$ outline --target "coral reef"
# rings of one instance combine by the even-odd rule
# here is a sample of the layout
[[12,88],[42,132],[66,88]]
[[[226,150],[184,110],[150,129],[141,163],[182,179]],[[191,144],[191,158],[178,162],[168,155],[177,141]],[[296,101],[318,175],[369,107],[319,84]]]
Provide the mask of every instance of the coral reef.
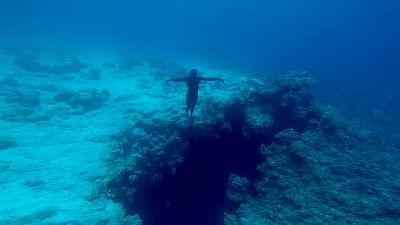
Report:
[[[392,197],[398,195],[400,180],[387,176],[384,171],[395,170],[382,161],[386,158],[384,151],[377,151],[381,146],[361,138],[349,127],[324,107],[315,101],[309,88],[315,81],[306,73],[292,72],[272,82],[259,81],[242,90],[225,103],[216,104],[211,101],[210,108],[215,104],[215,110],[205,111],[204,118],[196,118],[199,122],[186,124],[180,120],[173,122],[163,119],[156,122],[142,123],[138,122],[130,126],[124,131],[114,137],[112,164],[119,165],[105,190],[111,198],[122,203],[128,214],[140,214],[144,225],[163,224],[243,224],[291,224],[295,223],[316,224],[345,224],[380,223],[395,224],[400,221],[399,211],[400,201]],[[223,114],[215,112],[222,109]]]

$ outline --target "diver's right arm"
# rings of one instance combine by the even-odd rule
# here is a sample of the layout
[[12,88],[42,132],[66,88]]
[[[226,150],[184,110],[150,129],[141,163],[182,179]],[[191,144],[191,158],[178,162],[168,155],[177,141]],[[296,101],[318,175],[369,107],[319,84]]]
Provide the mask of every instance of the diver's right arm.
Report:
[[169,79],[165,82],[167,83],[171,81],[174,82],[186,81],[188,79],[186,78],[171,78],[173,79]]

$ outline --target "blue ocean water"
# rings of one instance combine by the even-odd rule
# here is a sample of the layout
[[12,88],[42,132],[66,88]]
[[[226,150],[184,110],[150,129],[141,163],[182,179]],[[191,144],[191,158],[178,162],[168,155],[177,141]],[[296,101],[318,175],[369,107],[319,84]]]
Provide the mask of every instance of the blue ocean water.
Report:
[[[399,158],[400,140],[400,25],[400,2],[396,0],[339,0],[333,1],[311,0],[272,0],[266,1],[212,0],[96,0],[1,0],[0,5],[0,126],[0,209],[0,224],[142,224],[156,224],[148,220],[156,213],[145,211],[150,208],[164,216],[171,212],[159,205],[159,200],[149,196],[154,192],[161,198],[168,194],[177,195],[172,189],[180,187],[180,179],[194,181],[179,173],[179,169],[197,172],[199,162],[189,156],[188,161],[194,164],[169,168],[167,175],[146,164],[157,164],[165,155],[149,156],[144,152],[178,137],[161,133],[173,130],[181,132],[187,124],[181,120],[184,116],[184,84],[162,85],[167,78],[183,76],[191,67],[200,67],[201,76],[223,76],[225,83],[202,84],[201,89],[197,123],[187,125],[192,129],[214,119],[210,110],[224,110],[230,95],[238,97],[243,90],[259,90],[260,83],[250,79],[273,79],[293,71],[307,71],[317,81],[312,90],[316,102],[332,106],[320,109],[326,114],[330,112],[358,135],[361,143],[382,154],[378,156],[365,153],[357,169],[345,163],[346,155],[329,165],[329,160],[323,160],[331,171],[332,179],[315,179],[310,183],[321,185],[319,196],[328,196],[325,191],[332,187],[326,184],[334,180],[338,182],[337,193],[327,201],[333,216],[323,207],[316,206],[303,214],[299,213],[306,206],[296,203],[303,192],[286,189],[282,183],[296,183],[296,179],[281,181],[279,188],[270,187],[270,195],[266,194],[264,200],[282,194],[280,199],[289,199],[281,214],[295,211],[296,216],[285,218],[263,212],[261,208],[258,215],[252,215],[251,205],[255,203],[239,195],[240,201],[228,206],[218,201],[214,210],[221,214],[226,213],[224,224],[260,224],[268,222],[272,224],[362,224],[368,222],[375,224],[400,224],[399,196],[400,184],[396,174],[400,166],[392,162]],[[285,152],[278,140],[281,136],[300,142],[296,137],[303,135],[301,141],[311,149],[317,149],[306,132],[315,128],[304,128],[296,121],[291,124],[283,114],[281,124],[273,126],[266,140],[245,139],[236,144],[252,151],[254,146],[270,145],[262,154],[275,160],[270,166],[285,162],[284,158],[275,159],[268,151]],[[255,175],[246,169],[224,178],[225,183],[214,177],[218,191],[229,180],[234,188],[241,189],[243,184],[257,186],[269,174]],[[353,194],[355,190],[368,190],[374,199],[360,195],[360,207],[371,208],[371,212],[345,210],[359,203],[345,200],[339,193]],[[190,150],[228,148],[236,147],[205,138],[188,143]],[[326,149],[357,146],[355,140],[334,145],[329,142],[343,134],[336,129],[330,141],[328,134],[319,140]],[[130,207],[124,192],[140,193],[152,200],[140,207],[145,197],[136,197],[140,203]],[[141,149],[131,155],[122,151],[110,158],[110,147],[115,145]],[[152,181],[168,190],[166,195],[160,194],[159,186],[147,189],[144,177],[152,177]],[[200,154],[210,165],[209,175],[221,168],[206,156]],[[216,215],[191,212],[194,217],[212,221]],[[184,187],[196,191],[183,193],[189,196],[201,193],[200,188],[184,183]],[[362,176],[371,171],[378,171],[379,166],[387,168],[378,177]],[[340,168],[349,168],[360,180],[351,180],[352,174],[345,174]],[[200,129],[182,135],[182,139],[203,133]],[[263,166],[258,160],[258,152],[246,159]],[[178,170],[179,178],[163,179],[174,171]],[[269,214],[263,220],[251,222],[247,219]],[[175,218],[164,224],[184,224],[180,219]],[[293,73],[301,78],[291,82],[307,83],[300,73]],[[172,161],[183,161],[165,149]],[[341,186],[342,179],[341,175],[352,181]],[[229,141],[230,136],[223,132],[217,134]],[[284,97],[265,97],[285,102]],[[230,107],[222,116],[228,121]],[[335,153],[327,151],[328,158],[333,160]],[[297,193],[296,199],[283,194]],[[317,127],[322,129],[323,117]],[[256,195],[249,190],[250,199]],[[296,174],[292,169],[285,174]],[[216,153],[219,160],[225,157]],[[276,166],[274,173],[283,167]],[[212,127],[218,127],[217,119]],[[297,91],[289,90],[295,96]]]
[[399,41],[400,34],[397,24],[400,19],[398,13],[399,3],[394,0],[380,2],[372,0],[362,1],[303,1],[292,0],[252,1],[248,2],[236,1],[135,1],[57,1],[6,0],[2,2],[0,22],[2,28],[1,37],[8,39],[18,38],[23,42],[32,43],[73,42],[69,47],[82,48],[82,43],[110,47],[119,47],[129,51],[151,52],[155,54],[175,54],[201,58],[231,66],[276,74],[285,72],[289,69],[304,70],[328,76],[378,76],[390,77],[399,73]]

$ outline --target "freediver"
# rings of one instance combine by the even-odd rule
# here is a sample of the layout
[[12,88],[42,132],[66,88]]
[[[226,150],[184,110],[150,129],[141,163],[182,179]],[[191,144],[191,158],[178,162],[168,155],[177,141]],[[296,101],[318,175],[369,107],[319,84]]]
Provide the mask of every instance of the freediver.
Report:
[[[219,81],[224,82],[224,80],[220,78],[207,78],[199,76],[198,77],[198,73],[197,69],[191,69],[190,72],[190,76],[182,78],[173,78],[166,81],[166,83],[171,82],[169,81],[177,82],[182,81],[186,82],[188,89],[186,97],[186,112],[188,119],[191,119],[196,104],[198,99],[198,95],[199,85],[201,81]],[[188,113],[188,112],[190,111],[190,117]]]

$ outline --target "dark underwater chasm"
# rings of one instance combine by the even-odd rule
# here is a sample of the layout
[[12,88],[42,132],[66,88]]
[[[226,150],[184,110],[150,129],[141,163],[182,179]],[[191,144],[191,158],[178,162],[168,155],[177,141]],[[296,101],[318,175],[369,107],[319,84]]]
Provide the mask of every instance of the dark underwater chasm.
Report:
[[[160,168],[146,165],[146,161],[154,161],[154,157],[150,156],[143,160],[144,164],[139,166],[147,172],[137,178],[135,184],[129,184],[129,173],[122,176],[126,180],[112,185],[117,186],[133,187],[135,191],[133,195],[128,197],[123,193],[115,193],[115,200],[122,203],[127,214],[138,214],[143,221],[143,225],[224,225],[224,213],[236,210],[239,204],[231,201],[227,198],[228,182],[230,174],[235,174],[241,177],[246,177],[250,182],[248,193],[252,194],[251,183],[255,181],[259,175],[256,166],[264,161],[259,149],[261,142],[265,143],[265,136],[262,141],[258,135],[245,135],[242,128],[245,124],[244,112],[240,105],[235,105],[225,112],[225,121],[231,129],[223,129],[217,125],[212,135],[206,134],[196,127],[190,126],[182,131],[182,137],[188,143],[183,152],[183,162],[174,166],[175,172],[171,173],[171,166],[166,165]],[[154,179],[153,174],[157,174],[159,179]]]
[[143,225],[180,225],[188,224],[199,225],[203,224],[216,225],[223,224],[223,212],[225,212],[231,207],[235,207],[226,199],[227,185],[229,174],[234,173],[246,177],[251,181],[257,177],[256,167],[261,161],[261,156],[258,150],[259,146],[259,141],[245,138],[239,133],[232,133],[219,137],[201,137],[191,142],[183,163],[177,166],[175,174],[170,174],[168,169],[161,171],[163,179],[159,182],[155,184],[152,182],[141,182],[135,194],[135,203],[128,206],[127,210],[134,213],[138,213],[143,220]]

